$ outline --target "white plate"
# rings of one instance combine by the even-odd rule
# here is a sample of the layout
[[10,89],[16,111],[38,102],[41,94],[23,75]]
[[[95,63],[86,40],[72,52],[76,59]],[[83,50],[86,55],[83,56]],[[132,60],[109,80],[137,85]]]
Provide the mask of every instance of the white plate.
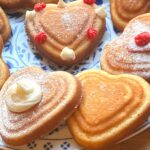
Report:
[[[99,69],[99,59],[101,55],[101,52],[105,44],[116,36],[116,32],[113,28],[113,27],[110,16],[109,7],[109,2],[106,0],[104,4],[101,0],[96,0],[99,5],[103,4],[107,10],[108,14],[106,21],[107,22],[106,27],[106,31],[103,40],[100,42],[99,47],[96,51],[91,54],[91,56],[79,64],[71,67],[69,67],[63,66],[65,67],[58,66],[51,62],[49,62],[41,57],[35,50],[32,44],[28,44],[29,42],[25,32],[24,18],[24,14],[15,13],[10,15],[9,16],[11,24],[12,30],[12,35],[10,39],[6,44],[4,49],[3,56],[4,59],[7,63],[11,71],[12,72],[13,72],[26,66],[36,65],[46,70],[52,71],[57,70],[66,70],[74,74],[83,70],[93,68]],[[40,139],[32,142],[27,145],[19,147],[6,146],[2,141],[0,138],[0,148],[9,150],[7,149],[13,150],[11,149],[22,150],[81,150],[82,148],[77,145],[72,138],[68,130],[65,125],[66,124],[63,124],[52,132]],[[125,139],[124,140],[128,139],[137,134],[148,128],[150,125],[150,117],[149,120],[143,125],[139,128],[131,135]]]

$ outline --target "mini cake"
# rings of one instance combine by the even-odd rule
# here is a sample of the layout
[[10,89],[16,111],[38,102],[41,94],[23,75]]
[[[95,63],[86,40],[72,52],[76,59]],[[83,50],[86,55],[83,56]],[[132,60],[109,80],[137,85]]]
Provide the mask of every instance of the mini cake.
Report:
[[55,62],[59,64],[68,65],[72,65],[79,62],[89,55],[92,51],[96,49],[104,33],[105,29],[105,20],[106,14],[103,8],[99,8],[94,2],[94,0],[90,1],[86,0],[87,1],[80,0],[68,3],[64,3],[63,0],[59,0],[58,5],[50,4],[46,4],[42,3],[35,5],[34,10],[32,11],[27,11],[26,16],[26,30],[29,37],[35,45],[40,54]]
[[77,143],[86,148],[91,150],[103,150],[104,147],[110,146],[114,143],[118,142],[133,131],[143,123],[149,115],[150,111],[150,91],[149,93],[150,88],[149,84],[143,79],[137,76],[133,75],[124,74],[120,75],[111,75],[103,71],[99,70],[88,70],[77,74],[77,78],[81,81],[82,92],[82,96],[81,103],[78,109],[68,120],[68,126],[73,137]]
[[11,30],[10,25],[8,19],[6,15],[0,6],[0,34],[2,37],[4,42],[6,42],[10,36]]
[[130,20],[139,15],[150,12],[150,0],[110,0],[111,12],[112,21],[113,21],[115,27],[119,29],[121,31],[122,31]]
[[112,74],[129,73],[138,75],[144,78],[148,81],[150,81],[150,13],[149,13],[138,16],[131,21],[129,23],[126,27],[122,35],[108,43],[104,49],[103,54],[101,58],[101,65],[102,69]]
[[5,9],[10,10],[8,11],[13,10],[15,10],[28,8],[32,8],[35,4],[40,2],[51,3],[56,3],[59,1],[57,0],[0,0],[0,6],[4,8]]
[[59,71],[50,73],[45,72],[39,68],[35,67],[27,67],[13,74],[6,82],[1,90],[0,95],[0,107],[1,105],[0,114],[0,132],[1,136],[5,143],[12,145],[21,145],[26,143],[31,142],[37,138],[39,138],[56,127],[63,121],[72,113],[75,111],[80,102],[80,98],[81,92],[80,83],[77,78],[72,75],[68,73],[63,71]]

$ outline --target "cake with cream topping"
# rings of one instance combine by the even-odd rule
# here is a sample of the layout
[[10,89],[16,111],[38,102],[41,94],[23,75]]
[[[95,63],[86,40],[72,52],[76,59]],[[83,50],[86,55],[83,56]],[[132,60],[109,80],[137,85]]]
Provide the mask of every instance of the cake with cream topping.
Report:
[[40,54],[55,62],[59,64],[66,65],[72,65],[78,63],[86,57],[93,51],[97,48],[100,41],[103,36],[105,29],[105,20],[106,14],[103,8],[99,8],[94,2],[94,0],[90,3],[87,1],[80,0],[73,2],[68,3],[64,3],[63,0],[59,0],[58,5],[40,3],[35,6],[33,11],[27,11],[26,16],[26,28],[27,34],[31,40],[35,45]]
[[46,73],[46,72],[37,67],[28,67],[14,73],[5,83],[0,93],[0,107],[1,105],[0,114],[0,132],[1,136],[5,143],[12,145],[21,145],[26,144],[34,140],[39,138],[48,132],[52,131],[55,128],[74,112],[77,108],[80,102],[81,90],[80,83],[77,78],[72,75],[68,73],[63,71],[59,71],[50,73]]

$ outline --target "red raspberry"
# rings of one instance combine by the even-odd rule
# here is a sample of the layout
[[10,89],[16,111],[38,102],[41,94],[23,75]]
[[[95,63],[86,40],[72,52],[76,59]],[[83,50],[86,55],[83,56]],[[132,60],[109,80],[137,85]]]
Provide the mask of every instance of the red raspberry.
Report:
[[146,32],[143,32],[135,36],[135,43],[139,46],[143,46],[147,45],[150,41],[150,33]]
[[34,9],[37,13],[38,12],[42,10],[46,7],[46,4],[42,2],[42,3],[35,4]]
[[38,45],[38,43],[42,43],[46,41],[47,37],[48,36],[44,33],[46,32],[39,32],[34,38],[35,41]]
[[93,28],[89,28],[87,31],[87,35],[89,39],[95,39],[97,36],[97,30],[96,30]]
[[97,2],[95,1],[97,0],[84,0],[84,3],[91,5]]

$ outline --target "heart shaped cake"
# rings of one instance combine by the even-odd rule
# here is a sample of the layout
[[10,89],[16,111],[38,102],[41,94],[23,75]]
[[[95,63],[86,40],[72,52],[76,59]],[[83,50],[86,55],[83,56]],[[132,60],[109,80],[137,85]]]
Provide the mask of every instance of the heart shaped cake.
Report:
[[27,67],[15,73],[7,80],[2,89],[0,93],[0,107],[1,105],[0,114],[0,133],[2,138],[7,144],[14,145],[20,145],[28,143],[37,138],[39,138],[48,132],[52,130],[65,120],[69,115],[75,111],[80,102],[80,98],[81,92],[80,83],[77,78],[72,75],[68,73],[63,71],[59,71],[50,73],[45,72],[39,68],[35,67]]
[[6,42],[10,36],[11,31],[10,26],[8,19],[6,15],[0,6],[0,34],[2,37],[4,42]]
[[3,7],[3,8],[9,10],[7,11],[13,10],[17,10],[15,9],[19,10],[17,9],[31,8],[37,3],[41,2],[50,3],[56,3],[59,1],[57,0],[0,0],[0,6]]
[[94,50],[97,48],[100,41],[104,33],[105,29],[105,18],[106,14],[103,8],[98,8],[94,1],[89,4],[88,2],[81,0],[76,1],[65,4],[62,0],[59,0],[58,5],[50,4],[44,5],[46,4],[42,3],[35,5],[34,11],[27,11],[26,16],[26,30],[28,35],[32,41],[35,45],[40,54],[55,62],[59,64],[70,65],[77,63],[83,59],[87,56]]
[[9,72],[8,66],[6,64],[3,60],[2,57],[3,41],[2,36],[0,36],[0,89],[1,89],[4,83],[7,79],[8,78],[10,73]]
[[100,150],[100,149],[110,145],[115,142],[119,141],[135,129],[144,122],[149,115],[150,111],[150,91],[149,93],[150,88],[149,84],[143,79],[137,76],[125,74],[119,75],[111,75],[103,71],[99,70],[88,70],[77,74],[77,78],[81,81],[82,92],[82,96],[81,103],[78,109],[68,120],[68,125],[73,137],[77,143],[84,147],[88,149],[95,149]]
[[104,49],[103,55],[102,55],[101,59],[101,63],[102,69],[112,74],[129,73],[138,75],[144,78],[149,81],[150,81],[150,13],[148,13],[137,17],[131,21],[129,22],[121,36],[120,36],[109,43],[108,43]]
[[148,0],[110,0],[111,11],[111,15],[114,26],[120,30],[121,31],[122,31],[130,20],[139,15],[150,12],[150,1]]

